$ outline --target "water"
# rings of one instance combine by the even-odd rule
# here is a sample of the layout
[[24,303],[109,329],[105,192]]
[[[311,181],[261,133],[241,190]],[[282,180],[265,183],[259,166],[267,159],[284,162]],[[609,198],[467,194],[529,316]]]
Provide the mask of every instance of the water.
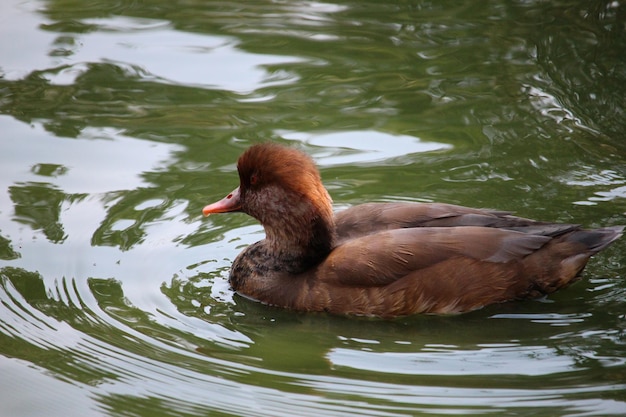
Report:
[[201,218],[201,208],[236,187],[235,159],[249,144],[270,140],[299,147],[313,156],[338,209],[368,201],[435,201],[511,210],[523,216],[595,226],[626,224],[626,57],[626,7],[620,2],[276,2],[102,2],[9,0],[0,7],[0,273],[0,414],[27,416],[60,415],[189,416],[494,415],[573,416],[626,415],[626,238],[591,260],[582,282],[542,300],[499,305],[459,316],[417,316],[388,321],[296,313],[269,308],[232,295],[227,282],[229,265],[242,248],[262,237],[262,228],[242,213]]

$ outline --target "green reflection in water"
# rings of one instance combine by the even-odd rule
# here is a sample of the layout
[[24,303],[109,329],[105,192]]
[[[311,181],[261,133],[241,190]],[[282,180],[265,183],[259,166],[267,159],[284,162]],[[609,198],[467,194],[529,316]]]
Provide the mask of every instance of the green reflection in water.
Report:
[[9,192],[14,203],[16,220],[30,225],[35,229],[41,229],[45,235],[51,242],[58,243],[62,243],[65,239],[63,228],[59,221],[59,214],[64,197],[63,193],[47,184],[39,183],[41,184],[26,184],[13,186],[9,188]]

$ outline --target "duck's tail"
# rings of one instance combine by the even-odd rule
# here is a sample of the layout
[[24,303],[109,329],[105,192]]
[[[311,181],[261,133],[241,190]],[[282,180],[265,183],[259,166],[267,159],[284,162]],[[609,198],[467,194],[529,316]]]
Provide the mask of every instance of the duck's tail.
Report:
[[565,241],[583,244],[587,249],[587,253],[591,255],[595,254],[604,249],[623,235],[624,226],[613,226],[611,227],[606,227],[597,229],[587,230],[581,229],[573,232],[566,235]]
[[578,229],[570,230],[560,235],[554,236],[552,240],[541,250],[526,258],[525,263],[530,280],[530,290],[526,296],[530,297],[539,296],[543,294],[548,294],[567,286],[579,278],[591,256],[604,249],[620,237],[624,230],[624,226],[611,226],[592,230]]

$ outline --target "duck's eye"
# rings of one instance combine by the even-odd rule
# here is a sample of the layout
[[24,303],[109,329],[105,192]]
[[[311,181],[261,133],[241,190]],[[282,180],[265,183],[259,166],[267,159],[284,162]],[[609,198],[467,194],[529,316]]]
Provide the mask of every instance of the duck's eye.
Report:
[[251,185],[255,185],[258,181],[258,176],[255,172],[255,174],[252,174],[250,178],[250,183]]

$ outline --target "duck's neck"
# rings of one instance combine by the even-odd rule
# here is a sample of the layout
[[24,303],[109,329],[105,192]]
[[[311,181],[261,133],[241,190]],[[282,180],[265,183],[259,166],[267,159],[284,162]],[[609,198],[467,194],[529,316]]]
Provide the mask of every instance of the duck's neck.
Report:
[[[324,259],[335,245],[336,237],[334,219],[329,201],[321,203],[314,201],[298,201],[294,205],[294,197],[290,196],[286,201],[273,201],[268,204],[274,204],[274,209],[266,211],[260,220],[264,227],[266,235],[263,245],[271,256],[278,262],[282,264],[292,272],[297,272],[308,268]],[[282,200],[274,194],[274,198]]]
[[272,227],[265,225],[266,238],[264,244],[268,250],[277,261],[282,263],[292,272],[299,272],[318,263],[328,255],[334,246],[335,240],[334,224],[331,217],[330,221],[321,217],[314,217],[309,219],[303,218],[295,218],[287,219],[278,227]]

